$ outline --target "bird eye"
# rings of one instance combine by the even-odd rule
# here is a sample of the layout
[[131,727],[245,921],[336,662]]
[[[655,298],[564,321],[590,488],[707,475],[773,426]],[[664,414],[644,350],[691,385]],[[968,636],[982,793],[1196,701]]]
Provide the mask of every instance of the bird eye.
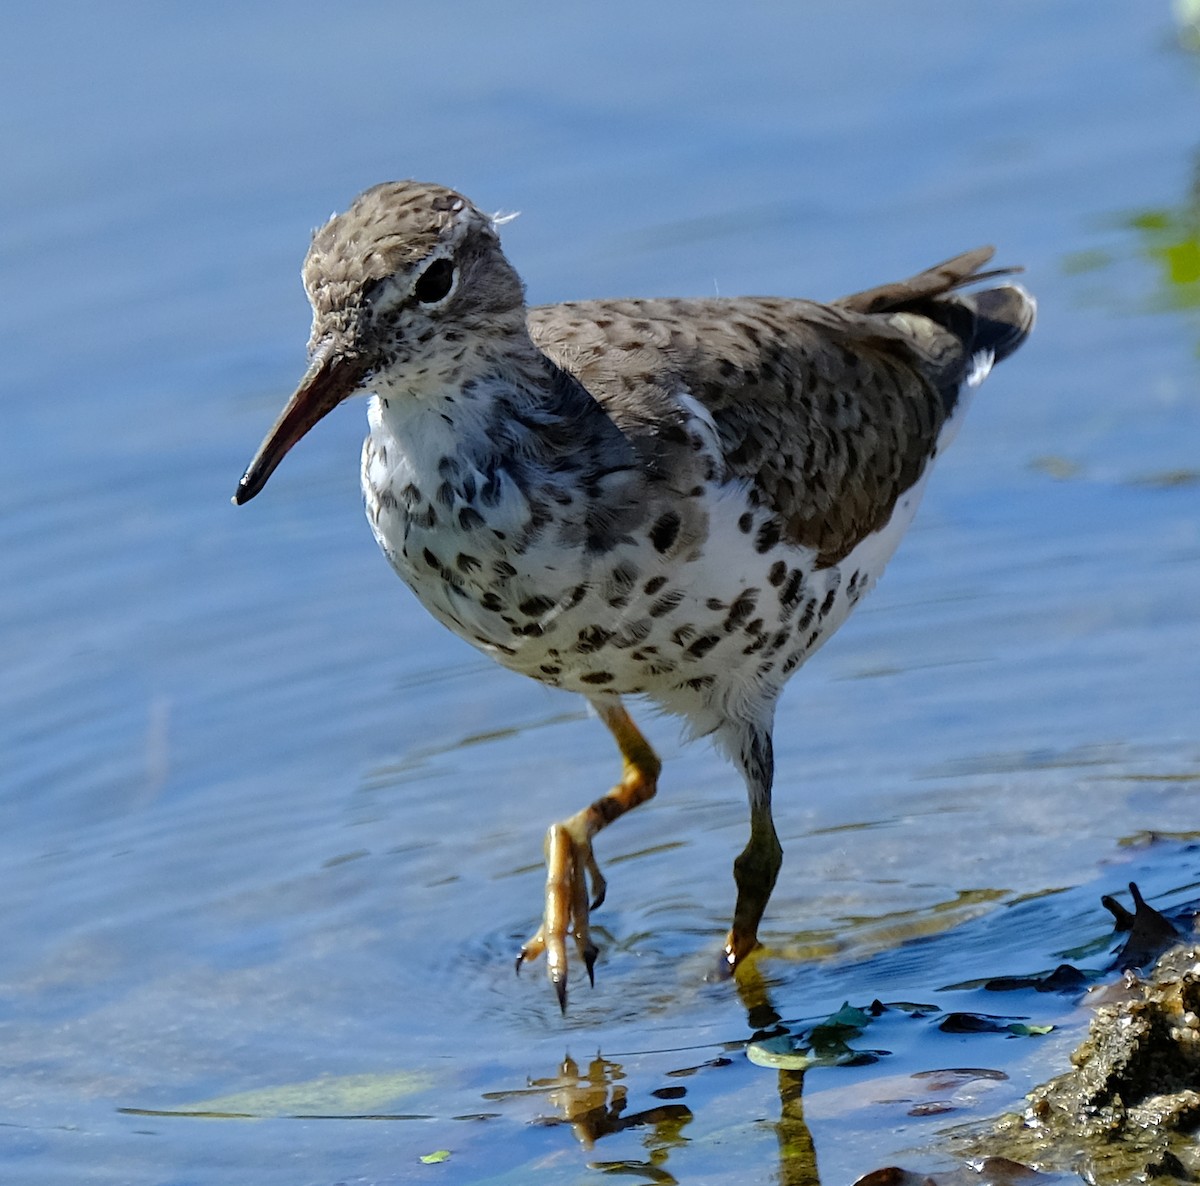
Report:
[[434,304],[445,298],[452,287],[455,269],[452,261],[446,258],[440,258],[433,261],[416,281],[413,291],[415,297],[421,304]]

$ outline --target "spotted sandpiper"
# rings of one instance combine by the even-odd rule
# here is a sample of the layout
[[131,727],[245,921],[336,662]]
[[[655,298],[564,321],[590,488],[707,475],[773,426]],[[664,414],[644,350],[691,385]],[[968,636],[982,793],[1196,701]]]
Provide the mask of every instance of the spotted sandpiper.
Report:
[[910,278],[824,304],[788,298],[594,300],[527,308],[521,281],[500,248],[498,222],[457,192],[437,185],[406,181],[376,185],[315,233],[302,272],[313,313],[308,370],[236,488],[238,505],[256,496],[290,448],[340,402],[357,393],[371,394],[361,472],[368,519],[388,560],[435,618],[507,668],[585,696],[614,736],[623,759],[623,777],[606,795],[548,829],[544,922],[517,957],[517,965],[546,952],[548,975],[565,1010],[570,935],[590,977],[597,956],[588,921],[606,891],[591,843],[599,830],[655,794],[660,762],[623,707],[622,696],[641,696],[684,719],[693,735],[711,735],[743,775],[749,796],[751,837],[734,864],[736,903],[722,958],[732,970],[758,946],[757,931],[783,859],[771,812],[774,705],[788,677],[829,638],[875,581],[911,521],[934,459],[956,430],[969,394],[1030,333],[1035,302],[1013,283],[962,291],[1014,269],[985,271],[992,249],[971,250]]

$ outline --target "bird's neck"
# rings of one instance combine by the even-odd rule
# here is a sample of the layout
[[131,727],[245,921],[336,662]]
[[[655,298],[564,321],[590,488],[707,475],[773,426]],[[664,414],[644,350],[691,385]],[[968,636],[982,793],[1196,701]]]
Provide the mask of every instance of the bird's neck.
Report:
[[564,389],[562,372],[534,345],[522,325],[519,331],[501,336],[494,333],[466,348],[450,368],[424,370],[420,375],[379,375],[368,414],[373,436],[405,454],[419,468],[436,467],[445,457],[466,456],[483,460],[517,454],[531,459],[543,446],[547,428],[551,439],[559,434],[554,430],[579,416],[582,403],[591,399],[572,379]]
[[491,366],[482,366],[462,383],[420,393],[381,390],[372,401],[369,414],[372,440],[382,453],[400,462],[408,478],[421,488],[439,488],[448,471],[506,474],[515,489],[523,491],[582,481],[635,468],[638,462],[632,445],[601,406],[573,375],[558,367],[523,334],[514,347],[492,356]]

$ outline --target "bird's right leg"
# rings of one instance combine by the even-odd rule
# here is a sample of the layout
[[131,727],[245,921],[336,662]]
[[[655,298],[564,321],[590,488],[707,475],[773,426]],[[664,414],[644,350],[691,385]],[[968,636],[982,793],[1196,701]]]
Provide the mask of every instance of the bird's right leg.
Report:
[[734,862],[734,875],[737,891],[733,920],[725,945],[724,964],[730,973],[759,945],[757,930],[775,884],[782,861],[782,848],[774,826],[771,809],[771,795],[773,779],[773,750],[769,724],[765,727],[744,725],[735,732],[732,739],[725,739],[731,754],[745,777],[750,805],[751,834],[747,846]]
[[[654,796],[662,763],[616,697],[588,698],[616,740],[623,759],[623,778],[605,795],[571,817],[550,826],[545,842],[547,872],[544,921],[534,936],[523,946],[516,960],[516,967],[546,951],[548,976],[554,986],[561,1008],[565,1011],[567,996],[566,936],[572,934],[591,981],[598,950],[589,935],[589,911],[601,906],[607,887],[592,850],[593,836],[620,816]],[[591,879],[591,906],[586,878]]]

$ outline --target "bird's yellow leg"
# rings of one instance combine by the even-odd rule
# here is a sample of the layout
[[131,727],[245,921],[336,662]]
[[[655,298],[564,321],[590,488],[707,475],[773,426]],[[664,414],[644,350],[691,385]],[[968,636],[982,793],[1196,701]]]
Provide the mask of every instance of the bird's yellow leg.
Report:
[[782,861],[782,848],[773,823],[769,799],[751,806],[751,834],[747,846],[734,862],[734,875],[737,891],[733,921],[726,940],[724,958],[730,973],[758,946],[757,929],[775,884]]
[[[589,910],[598,908],[606,895],[606,882],[592,852],[592,839],[602,828],[655,795],[661,762],[618,699],[591,701],[617,742],[623,761],[622,778],[608,793],[574,815],[549,827],[545,842],[547,872],[544,920],[536,934],[522,947],[516,962],[518,972],[522,964],[546,951],[547,973],[565,1012],[567,996],[567,974],[566,936],[571,933],[590,978],[594,983],[593,968],[598,951],[589,934]],[[588,879],[592,882],[589,907]]]

